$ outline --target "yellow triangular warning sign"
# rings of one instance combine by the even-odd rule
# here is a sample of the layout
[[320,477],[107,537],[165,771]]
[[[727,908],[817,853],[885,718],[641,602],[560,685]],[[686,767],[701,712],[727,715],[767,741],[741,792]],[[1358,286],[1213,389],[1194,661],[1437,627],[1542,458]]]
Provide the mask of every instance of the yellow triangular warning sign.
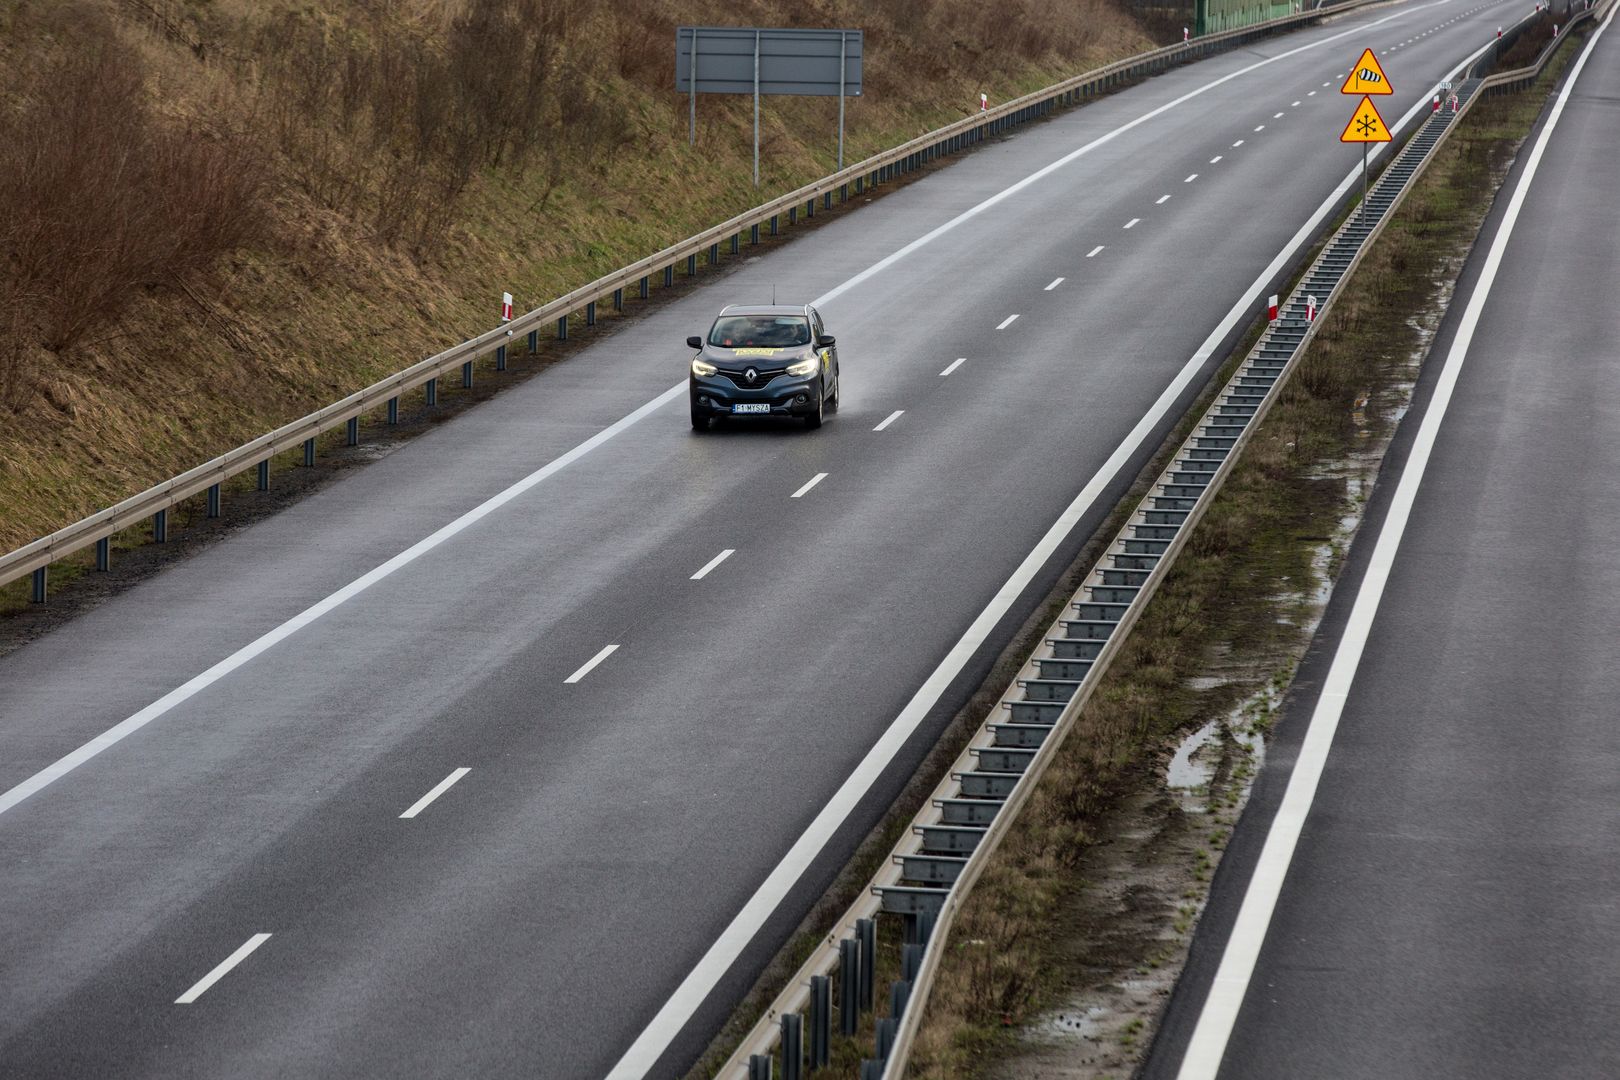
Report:
[[1382,143],[1391,141],[1391,136],[1381,116],[1369,97],[1363,96],[1355,114],[1341,136],[1339,141],[1349,143]]
[[1378,61],[1370,48],[1365,50],[1361,57],[1341,88],[1341,94],[1386,95],[1392,94],[1393,90]]

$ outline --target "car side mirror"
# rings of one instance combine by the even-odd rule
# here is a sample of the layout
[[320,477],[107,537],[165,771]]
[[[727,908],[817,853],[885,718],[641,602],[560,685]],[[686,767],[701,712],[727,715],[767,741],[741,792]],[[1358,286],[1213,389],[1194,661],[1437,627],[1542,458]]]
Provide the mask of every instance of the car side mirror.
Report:
[[689,348],[700,349],[703,347],[703,339],[699,336],[690,336],[686,339],[686,343]]
[[831,335],[822,335],[818,341],[818,347],[825,348],[830,348],[836,346],[836,338]]

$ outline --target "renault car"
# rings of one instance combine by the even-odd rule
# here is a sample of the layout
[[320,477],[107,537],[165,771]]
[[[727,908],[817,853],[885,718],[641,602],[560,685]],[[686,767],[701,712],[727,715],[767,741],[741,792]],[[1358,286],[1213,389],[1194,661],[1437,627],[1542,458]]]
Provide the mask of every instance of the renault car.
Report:
[[820,427],[826,413],[837,410],[839,399],[839,369],[835,338],[827,332],[818,311],[809,305],[779,306],[729,306],[719,314],[706,337],[689,336],[687,346],[698,351],[690,362],[690,401],[692,426],[705,431],[713,419],[721,417],[801,417],[809,428]]

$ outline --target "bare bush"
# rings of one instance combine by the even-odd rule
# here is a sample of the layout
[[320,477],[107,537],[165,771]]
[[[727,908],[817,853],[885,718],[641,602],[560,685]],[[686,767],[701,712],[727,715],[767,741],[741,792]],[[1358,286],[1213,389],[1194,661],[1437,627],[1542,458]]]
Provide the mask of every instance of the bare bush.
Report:
[[0,255],[0,319],[3,390],[13,408],[19,403],[25,374],[21,358],[35,346],[62,353],[77,344],[92,326],[115,321],[144,288],[183,283],[207,270],[223,254],[259,239],[266,228],[260,172],[252,166],[252,150],[242,136],[167,121],[154,116],[146,100],[143,71],[135,54],[118,43],[113,26],[87,6],[63,26],[72,27],[61,48],[22,68],[14,88],[17,106],[0,114]]

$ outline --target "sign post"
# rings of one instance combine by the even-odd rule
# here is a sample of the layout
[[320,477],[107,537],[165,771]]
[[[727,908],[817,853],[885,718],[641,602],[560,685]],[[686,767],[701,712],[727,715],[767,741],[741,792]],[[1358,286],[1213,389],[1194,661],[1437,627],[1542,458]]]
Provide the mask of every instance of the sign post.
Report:
[[1388,95],[1394,92],[1371,48],[1365,50],[1341,88],[1341,94],[1361,94],[1362,98],[1356,112],[1340,137],[1341,142],[1362,144],[1363,153],[1361,219],[1365,224],[1368,189],[1368,145],[1372,143],[1386,143],[1391,141],[1391,134],[1371,99],[1371,95]]
[[675,58],[676,92],[688,94],[689,142],[695,145],[696,96],[700,93],[747,94],[753,96],[754,132],[754,181],[759,186],[760,113],[763,96],[775,94],[839,97],[838,162],[843,167],[846,137],[846,97],[862,95],[863,35],[861,30],[684,26],[677,28]]

